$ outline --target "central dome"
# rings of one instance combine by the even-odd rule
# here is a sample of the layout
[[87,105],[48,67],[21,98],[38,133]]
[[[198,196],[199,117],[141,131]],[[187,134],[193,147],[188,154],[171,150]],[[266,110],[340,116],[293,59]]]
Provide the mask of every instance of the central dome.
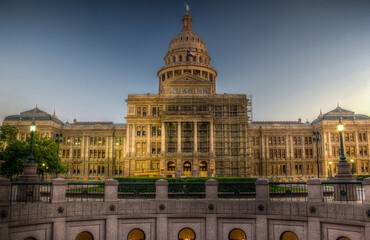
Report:
[[186,51],[201,52],[206,53],[206,47],[204,42],[201,37],[194,33],[194,32],[191,26],[192,20],[191,16],[187,11],[183,18],[182,17],[183,27],[180,33],[173,38],[170,43],[168,50],[168,54],[171,53],[179,51]]

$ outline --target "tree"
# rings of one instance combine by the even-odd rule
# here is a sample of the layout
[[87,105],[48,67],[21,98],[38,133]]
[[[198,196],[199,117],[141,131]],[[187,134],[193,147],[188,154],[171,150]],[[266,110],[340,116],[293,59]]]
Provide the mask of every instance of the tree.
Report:
[[[1,175],[11,178],[22,173],[23,171],[23,163],[26,162],[29,155],[30,145],[31,140],[29,136],[26,141],[22,141],[16,140],[17,129],[15,127],[7,126],[3,126],[1,129],[1,142],[2,146],[0,149],[0,159],[5,161],[1,166]],[[54,173],[56,171],[57,163],[59,164],[58,169],[58,173],[65,173],[67,170],[67,166],[61,164],[60,160],[57,156],[58,147],[54,139],[46,137],[41,139],[39,134],[35,133],[34,136],[34,142],[33,153],[35,161],[38,165],[38,173],[44,171],[50,174]],[[45,167],[42,165],[45,164]]]

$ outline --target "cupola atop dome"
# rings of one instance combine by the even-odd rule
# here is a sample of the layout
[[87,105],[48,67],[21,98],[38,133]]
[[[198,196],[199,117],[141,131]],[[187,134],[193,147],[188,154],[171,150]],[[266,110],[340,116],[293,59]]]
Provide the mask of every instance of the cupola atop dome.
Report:
[[186,5],[186,12],[182,19],[182,30],[171,41],[169,45],[167,54],[164,58],[165,62],[165,66],[160,69],[157,74],[159,78],[159,94],[177,94],[181,88],[181,92],[185,92],[185,88],[177,86],[184,81],[187,89],[186,92],[192,94],[199,93],[212,94],[216,94],[216,78],[217,74],[216,70],[209,65],[210,61],[210,56],[208,55],[204,41],[192,30],[192,18],[190,14],[188,5]]

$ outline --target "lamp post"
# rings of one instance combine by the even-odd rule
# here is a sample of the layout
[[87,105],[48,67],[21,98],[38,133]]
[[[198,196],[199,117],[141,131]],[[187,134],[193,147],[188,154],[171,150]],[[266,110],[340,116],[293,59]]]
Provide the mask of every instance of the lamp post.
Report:
[[354,160],[353,159],[349,160],[351,161],[351,169],[352,175],[354,171],[353,170],[353,164]]
[[339,130],[340,140],[341,148],[340,153],[341,153],[340,157],[340,161],[339,162],[343,163],[347,163],[346,156],[345,158],[344,152],[343,139],[343,135],[342,137],[343,133],[344,127],[340,120],[339,124],[337,126],[338,132]]
[[36,130],[36,126],[34,122],[32,122],[30,126],[31,138],[30,149],[30,153],[28,158],[27,163],[34,163],[33,150],[33,146],[34,134]]
[[55,137],[56,136],[55,142],[58,144],[57,153],[57,158],[56,173],[56,178],[58,178],[58,174],[59,160],[59,144],[62,143],[62,139],[63,135],[62,133],[56,133]]
[[319,179],[320,177],[320,171],[319,162],[318,147],[318,143],[320,140],[320,132],[318,131],[313,131],[313,141],[316,142],[316,150],[317,166],[317,175]]

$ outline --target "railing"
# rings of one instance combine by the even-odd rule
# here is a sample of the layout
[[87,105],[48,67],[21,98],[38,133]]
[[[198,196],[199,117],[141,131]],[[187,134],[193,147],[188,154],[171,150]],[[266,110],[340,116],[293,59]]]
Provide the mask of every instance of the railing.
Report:
[[155,182],[119,182],[118,191],[118,198],[121,199],[155,199],[156,193],[156,191]]
[[169,182],[168,189],[168,198],[171,199],[192,198],[192,199],[197,198],[205,198],[205,183],[203,182]]
[[219,198],[232,199],[255,199],[256,195],[256,187],[254,182],[219,182],[218,185],[218,196]]
[[40,203],[50,203],[51,201],[51,182],[12,182],[11,184],[10,195],[10,203],[31,203],[35,202]]
[[104,183],[102,182],[67,182],[66,197],[67,202],[98,201],[104,201]]
[[308,192],[306,182],[270,182],[269,185],[269,199],[272,201],[307,201]]
[[344,203],[342,202],[351,203],[360,203],[362,204],[364,200],[364,193],[361,181],[350,181],[352,182],[344,181],[324,181],[323,183],[322,181],[323,191],[323,198],[324,202],[339,202]]

